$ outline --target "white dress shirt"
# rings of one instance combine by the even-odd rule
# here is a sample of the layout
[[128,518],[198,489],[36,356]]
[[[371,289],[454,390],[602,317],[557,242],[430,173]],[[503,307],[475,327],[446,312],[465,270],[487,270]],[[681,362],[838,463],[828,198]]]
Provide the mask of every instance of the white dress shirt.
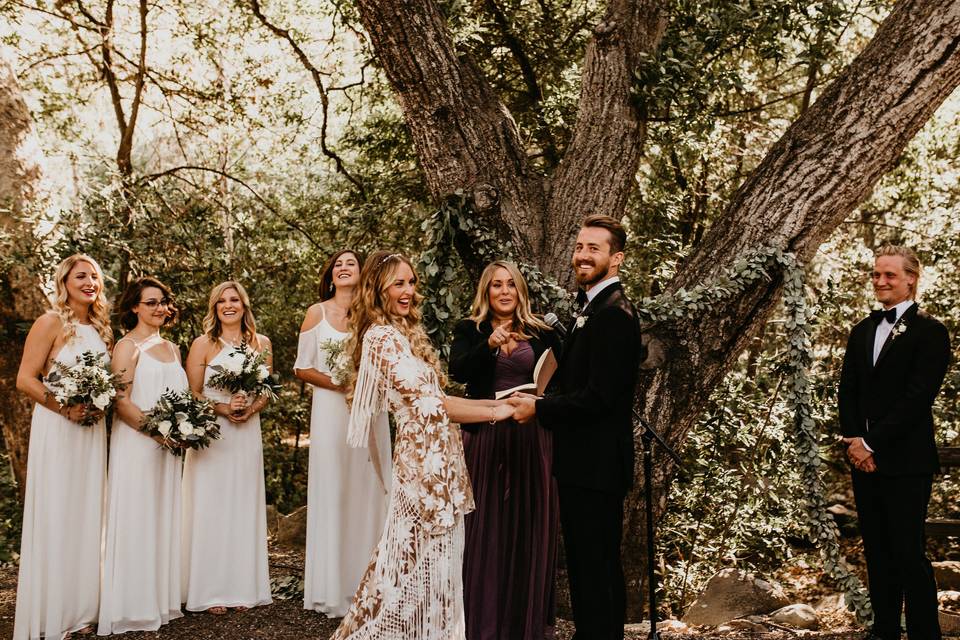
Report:
[[592,301],[602,290],[619,281],[619,277],[615,275],[599,282],[589,289],[585,291],[587,299],[586,305],[589,305]]
[[[891,323],[887,319],[883,319],[877,326],[875,337],[873,353],[873,363],[875,365],[883,346],[894,327],[895,323]],[[915,301],[908,299],[892,307],[896,310],[896,316],[898,322],[901,319],[905,311],[914,304]]]

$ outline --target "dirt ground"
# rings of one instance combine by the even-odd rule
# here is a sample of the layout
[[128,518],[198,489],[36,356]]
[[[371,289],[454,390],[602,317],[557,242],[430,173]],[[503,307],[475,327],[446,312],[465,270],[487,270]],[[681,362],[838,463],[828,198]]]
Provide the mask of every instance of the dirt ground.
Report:
[[[189,613],[154,632],[123,634],[124,640],[290,640],[327,639],[336,628],[337,621],[303,609],[302,600],[298,597],[286,600],[275,599],[274,605],[238,612],[232,611],[223,617],[202,613]],[[765,634],[736,632],[718,633],[662,633],[662,640],[689,640],[708,639],[737,640],[744,639],[785,640],[801,637],[812,640],[852,640],[860,637],[860,633],[848,629],[822,633],[798,632],[775,630]],[[0,638],[12,638],[14,617],[17,573],[16,566],[0,567]],[[302,555],[292,551],[271,550],[271,575],[276,578],[298,573],[302,565]],[[568,620],[558,619],[556,640],[570,640],[573,634],[573,626]],[[647,634],[644,629],[628,627],[627,638],[631,640],[646,640]]]

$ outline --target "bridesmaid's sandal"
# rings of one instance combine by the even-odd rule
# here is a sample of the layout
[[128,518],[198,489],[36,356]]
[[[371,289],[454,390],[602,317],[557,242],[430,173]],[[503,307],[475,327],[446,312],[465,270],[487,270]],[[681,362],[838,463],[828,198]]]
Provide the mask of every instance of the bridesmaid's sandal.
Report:
[[242,606],[237,606],[239,607],[234,607],[234,610],[238,612],[243,612],[248,610],[249,608],[250,607]]
[[221,606],[213,606],[215,607],[207,608],[206,612],[213,615],[225,615],[228,611],[227,607]]
[[95,625],[91,624],[84,627],[74,632],[79,635],[89,635],[94,633],[95,629]]

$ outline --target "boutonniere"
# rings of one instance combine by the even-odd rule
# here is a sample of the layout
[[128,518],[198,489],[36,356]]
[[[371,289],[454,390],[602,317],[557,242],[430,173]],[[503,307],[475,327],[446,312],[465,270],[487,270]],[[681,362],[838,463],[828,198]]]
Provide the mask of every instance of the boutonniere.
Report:
[[575,329],[579,329],[583,327],[587,320],[587,315],[581,315],[576,318],[575,325]]
[[906,331],[907,325],[905,321],[901,320],[893,328],[891,332],[891,340],[896,339],[900,335]]

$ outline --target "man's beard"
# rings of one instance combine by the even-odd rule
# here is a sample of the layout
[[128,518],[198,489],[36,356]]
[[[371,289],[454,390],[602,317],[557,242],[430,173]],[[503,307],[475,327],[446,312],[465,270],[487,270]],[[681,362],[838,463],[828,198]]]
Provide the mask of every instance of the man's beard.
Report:
[[[608,263],[603,271],[598,271],[595,275],[589,276],[589,279],[581,280],[578,266],[575,277],[579,285],[586,287],[592,286],[600,282],[608,277],[610,267]],[[590,266],[596,267],[596,265],[594,264]]]

